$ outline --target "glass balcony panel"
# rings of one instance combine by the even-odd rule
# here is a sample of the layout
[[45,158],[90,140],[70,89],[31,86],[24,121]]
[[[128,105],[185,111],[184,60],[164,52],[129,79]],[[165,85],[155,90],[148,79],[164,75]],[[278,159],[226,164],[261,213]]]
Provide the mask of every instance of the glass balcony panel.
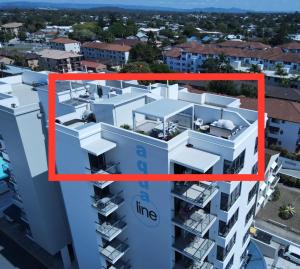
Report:
[[111,241],[123,231],[127,225],[124,221],[120,220],[113,222],[104,222],[101,224],[97,224],[97,228],[96,229],[106,240]]
[[208,182],[176,182],[173,189],[172,193],[178,197],[186,201],[191,202],[200,206],[204,206],[213,198],[213,194],[216,193],[217,187],[216,183]]
[[215,216],[204,212],[204,210],[200,209],[196,210],[188,211],[182,208],[178,212],[173,219],[173,222],[177,225],[187,230],[200,236],[203,236],[203,232],[204,234],[209,226],[210,227],[216,219],[216,217]]
[[199,237],[198,236],[194,237],[190,236],[185,236],[187,237],[180,237],[175,240],[174,248],[181,253],[186,256],[196,261],[201,262],[204,260],[204,259],[208,254],[214,243],[212,240]]
[[115,240],[104,246],[105,247],[99,246],[99,250],[101,254],[105,257],[106,260],[113,264],[114,264],[126,253],[129,248],[127,244],[126,243],[119,240]]

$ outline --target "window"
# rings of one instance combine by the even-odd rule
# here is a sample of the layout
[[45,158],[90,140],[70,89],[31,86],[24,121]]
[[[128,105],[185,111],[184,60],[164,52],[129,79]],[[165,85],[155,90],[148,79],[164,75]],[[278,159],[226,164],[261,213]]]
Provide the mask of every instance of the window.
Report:
[[246,216],[245,222],[245,226],[253,215],[254,217],[255,209],[256,204],[254,203],[252,207],[250,209]]
[[226,269],[230,269],[232,267],[234,259],[234,254],[230,259],[228,263],[225,268]]
[[236,201],[239,198],[241,190],[241,181],[236,188],[233,191],[230,195],[226,193],[221,192],[220,207],[221,210],[228,211]]
[[244,236],[243,239],[243,246],[247,240],[248,239],[250,235],[248,231],[247,231]]
[[248,203],[251,201],[257,192],[258,188],[258,181],[252,188],[249,193],[248,196]]
[[245,150],[233,161],[224,160],[224,165],[223,170],[224,174],[236,174],[240,172],[244,166],[245,152]]
[[251,173],[253,174],[257,174],[258,170],[258,163],[256,162],[254,166],[253,165]]
[[233,216],[231,218],[228,222],[227,224],[223,221],[219,221],[219,235],[223,237],[226,237],[231,230],[234,225],[238,219],[238,216],[239,210],[237,209]]
[[91,170],[93,174],[94,173],[100,170],[104,170],[106,169],[105,160],[105,156],[106,155],[102,154],[98,156],[92,155],[93,154],[88,154],[89,157],[90,167]]
[[226,247],[224,248],[220,246],[217,246],[217,259],[221,261],[224,261],[232,248],[234,246],[236,239],[236,232],[234,235],[228,243]]
[[258,137],[256,137],[255,146],[254,151],[254,155],[258,150]]

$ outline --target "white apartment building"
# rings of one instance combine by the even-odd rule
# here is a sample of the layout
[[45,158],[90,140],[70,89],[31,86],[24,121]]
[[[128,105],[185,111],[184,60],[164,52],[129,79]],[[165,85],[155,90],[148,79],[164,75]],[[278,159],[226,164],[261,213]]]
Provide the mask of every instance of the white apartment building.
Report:
[[[286,100],[275,98],[265,98],[265,110],[268,115],[268,119],[266,129],[266,142],[267,146],[273,145],[278,146],[289,151],[289,152],[298,153],[300,149],[300,103],[298,102]],[[249,98],[242,97],[242,108],[257,110],[257,100],[253,98]]]
[[86,42],[88,43],[84,43],[81,47],[81,52],[86,60],[97,60],[104,63],[104,64],[111,65],[122,65],[127,63],[129,59],[129,52],[131,48],[131,47],[126,45],[120,44],[109,43],[95,42]]
[[300,69],[300,58],[299,54],[292,52],[284,52],[282,48],[278,47],[272,48],[261,43],[240,41],[227,41],[223,43],[205,45],[192,42],[179,45],[164,53],[164,60],[171,70],[182,72],[197,72],[201,71],[202,66],[205,61],[210,58],[215,58],[221,55],[225,56],[233,67],[238,70],[250,68],[252,64],[258,65],[263,70],[275,70],[276,65],[281,65],[287,73],[297,73]]
[[279,171],[281,170],[282,166],[282,164],[280,160],[279,162],[279,157],[280,153],[269,149],[265,149],[265,181],[260,182],[257,197],[257,201],[256,214],[258,213],[260,209],[264,207],[268,201],[272,198],[272,194],[273,194],[276,186],[280,179]]
[[78,53],[65,51],[54,49],[45,49],[43,50],[38,52],[39,58],[39,66],[44,69],[50,71],[58,72],[63,73],[68,72],[77,71],[81,70],[81,66],[80,61],[82,57],[82,55],[78,54]]
[[80,42],[75,40],[69,39],[70,38],[58,37],[60,38],[56,38],[49,41],[51,49],[60,50],[71,52],[80,53]]
[[[138,85],[136,81],[96,81],[78,82],[66,81],[56,83],[56,108],[57,112],[56,125],[56,163],[58,173],[99,174],[137,174],[160,173],[167,174],[256,173],[257,163],[257,112],[241,108],[239,99],[209,94],[194,94],[177,85],[155,84],[148,86]],[[97,182],[60,182],[61,188],[72,236],[73,245],[79,268],[131,268],[138,269],[205,268],[226,269],[243,267],[250,238],[248,231],[255,213],[259,182],[210,182],[206,181],[194,182],[125,182],[99,181]],[[44,85],[37,88],[43,110],[47,114],[48,87]]]
[[6,184],[10,191],[10,200],[7,201],[8,197],[0,196],[0,205],[6,202],[7,206],[13,204],[14,208],[18,208],[19,215],[11,221],[18,222],[23,228],[27,236],[51,255],[61,255],[63,261],[66,269],[70,269],[70,259],[67,245],[71,243],[70,235],[59,184],[48,182],[48,174],[46,140],[44,133],[45,129],[44,115],[41,111],[37,92],[34,90],[37,85],[47,83],[47,73],[40,73],[27,71],[20,75],[0,79],[0,128],[1,140],[0,156],[3,163],[2,169],[7,176],[5,180]]

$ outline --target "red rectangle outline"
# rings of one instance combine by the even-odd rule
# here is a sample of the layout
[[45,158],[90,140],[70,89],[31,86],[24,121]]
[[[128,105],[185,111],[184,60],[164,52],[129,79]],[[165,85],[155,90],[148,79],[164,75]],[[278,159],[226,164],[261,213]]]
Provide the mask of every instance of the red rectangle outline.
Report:
[[[126,181],[197,181],[201,180],[210,181],[264,181],[265,157],[264,159],[265,151],[264,147],[265,139],[264,128],[265,122],[265,79],[264,74],[258,73],[196,73],[144,73],[105,73],[101,74],[93,73],[50,73],[48,76],[48,95],[49,104],[48,131],[48,157],[49,181],[97,181],[101,180]],[[230,80],[235,81],[239,80],[258,81],[258,170],[258,174],[186,174],[182,175],[178,174],[111,174],[106,175],[92,174],[56,174],[56,157],[55,124],[56,106],[55,108],[56,97],[55,82],[61,80],[148,80]]]

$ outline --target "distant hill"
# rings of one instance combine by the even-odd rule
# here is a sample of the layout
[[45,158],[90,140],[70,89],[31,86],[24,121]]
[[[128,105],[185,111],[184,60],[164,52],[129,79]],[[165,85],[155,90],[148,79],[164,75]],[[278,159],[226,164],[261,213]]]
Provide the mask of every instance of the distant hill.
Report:
[[31,2],[19,1],[17,2],[0,2],[0,8],[5,9],[17,8],[26,9],[86,9],[101,9],[124,10],[145,10],[149,11],[153,10],[158,11],[183,12],[199,12],[214,13],[212,12],[219,13],[245,13],[249,11],[236,8],[231,8],[227,9],[223,8],[217,8],[211,7],[207,8],[185,9],[180,8],[160,7],[155,7],[131,5],[117,5],[119,6],[106,4],[84,3],[73,3],[69,2],[65,3],[36,2]]

